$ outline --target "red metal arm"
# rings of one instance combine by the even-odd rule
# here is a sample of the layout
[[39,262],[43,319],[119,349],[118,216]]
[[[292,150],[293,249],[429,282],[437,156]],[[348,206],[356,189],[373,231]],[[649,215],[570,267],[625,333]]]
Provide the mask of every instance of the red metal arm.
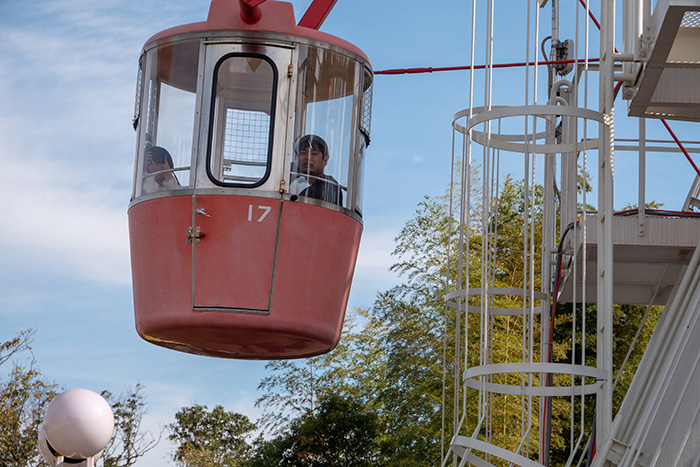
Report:
[[253,24],[257,23],[260,19],[262,15],[259,5],[265,2],[267,0],[239,0],[240,8],[241,12],[240,14],[241,18],[245,23],[249,24]]
[[300,26],[318,30],[338,0],[313,0],[313,1],[297,25]]

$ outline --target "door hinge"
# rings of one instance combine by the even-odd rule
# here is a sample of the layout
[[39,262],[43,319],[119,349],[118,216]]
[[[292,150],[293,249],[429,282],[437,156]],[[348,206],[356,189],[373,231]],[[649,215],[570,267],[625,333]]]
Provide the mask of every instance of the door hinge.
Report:
[[197,243],[200,243],[201,239],[205,236],[205,232],[201,232],[201,228],[200,227],[196,227],[193,232],[193,227],[188,227],[188,243],[192,244],[193,240]]

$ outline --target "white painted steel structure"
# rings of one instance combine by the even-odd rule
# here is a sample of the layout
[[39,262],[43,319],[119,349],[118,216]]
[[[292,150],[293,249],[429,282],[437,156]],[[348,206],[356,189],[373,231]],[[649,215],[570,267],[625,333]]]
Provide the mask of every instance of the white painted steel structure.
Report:
[[[700,251],[700,218],[684,212],[647,210],[646,152],[698,153],[696,142],[679,149],[672,140],[647,140],[646,120],[614,115],[617,96],[629,100],[630,114],[700,121],[700,102],[686,92],[687,81],[669,87],[667,78],[692,79],[697,68],[694,59],[680,67],[677,59],[693,46],[700,51],[700,27],[688,23],[700,9],[700,0],[659,0],[652,15],[652,0],[624,0],[596,2],[549,0],[522,2],[472,1],[469,107],[453,116],[453,169],[450,209],[456,232],[449,247],[445,329],[454,329],[455,356],[451,366],[455,383],[450,403],[453,420],[446,420],[443,466],[560,465],[700,465],[700,337]],[[613,389],[622,372],[613,373],[613,304],[647,304],[646,318],[652,305],[668,305],[619,414],[613,414]],[[614,212],[614,152],[636,154],[638,176],[632,183],[639,209]],[[552,404],[570,411],[566,459],[550,459]],[[684,204],[676,209],[689,212],[700,206],[700,170]],[[570,347],[556,350],[570,357],[568,363],[555,363],[552,354],[553,333]],[[551,329],[553,312],[566,313],[567,328]],[[636,138],[615,139],[616,126],[636,132]],[[517,71],[505,66],[503,56],[526,65]],[[622,33],[622,50],[615,48],[616,28]],[[508,438],[514,425],[520,427],[518,439]],[[495,87],[507,74],[508,89]],[[628,339],[633,348],[642,329]],[[663,94],[663,113],[654,99]],[[595,398],[595,414],[590,413],[590,399]],[[590,19],[600,18],[599,31]],[[538,64],[548,61],[546,74]],[[522,18],[516,29],[513,16]]]

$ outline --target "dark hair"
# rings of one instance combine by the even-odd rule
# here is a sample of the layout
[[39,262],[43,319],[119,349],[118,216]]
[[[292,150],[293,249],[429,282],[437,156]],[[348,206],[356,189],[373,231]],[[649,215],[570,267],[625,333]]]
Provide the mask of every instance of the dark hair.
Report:
[[147,148],[144,155],[150,153],[154,162],[157,164],[161,164],[167,162],[168,167],[172,169],[174,166],[173,160],[171,156],[167,150],[159,146],[152,146]]
[[298,153],[300,149],[308,147],[313,147],[314,144],[316,144],[322,153],[324,158],[329,158],[328,150],[328,146],[326,142],[320,137],[316,135],[310,134],[302,137],[296,144],[295,153]]

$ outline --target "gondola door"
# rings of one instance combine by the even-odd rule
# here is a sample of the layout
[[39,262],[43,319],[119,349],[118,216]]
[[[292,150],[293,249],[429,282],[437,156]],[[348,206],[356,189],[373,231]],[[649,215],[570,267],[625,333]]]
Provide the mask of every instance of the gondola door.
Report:
[[272,286],[280,208],[280,201],[268,198],[221,196],[200,196],[196,200],[196,228],[192,234],[194,261],[194,309],[205,309],[266,313],[269,309]]
[[[274,277],[274,269],[282,202],[279,193],[283,162],[290,85],[287,71],[291,62],[292,49],[228,44],[212,44],[206,51],[204,82],[211,84],[211,91],[203,94],[203,121],[208,122],[200,135],[207,140],[206,154],[200,154],[203,164],[198,164],[197,188],[193,203],[193,223],[189,236],[193,246],[193,309],[264,313],[269,312]],[[280,77],[280,68],[286,72]]]

